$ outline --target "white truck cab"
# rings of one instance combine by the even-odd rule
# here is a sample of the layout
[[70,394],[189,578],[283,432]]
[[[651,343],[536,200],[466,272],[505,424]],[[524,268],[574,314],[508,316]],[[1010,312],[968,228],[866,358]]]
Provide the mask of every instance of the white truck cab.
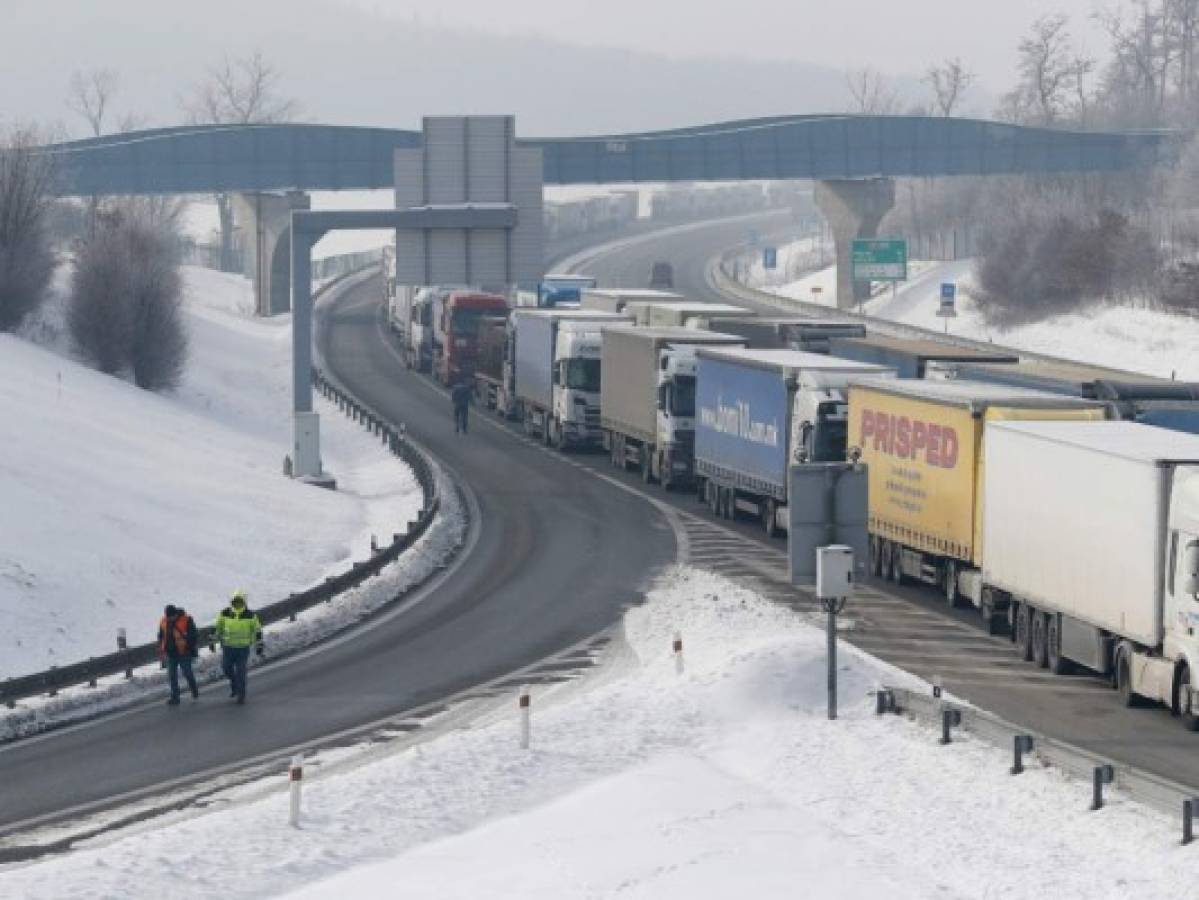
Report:
[[553,410],[556,427],[561,429],[566,442],[574,444],[598,442],[601,436],[600,421],[601,323],[593,321],[562,321],[557,330],[554,363],[553,394]]

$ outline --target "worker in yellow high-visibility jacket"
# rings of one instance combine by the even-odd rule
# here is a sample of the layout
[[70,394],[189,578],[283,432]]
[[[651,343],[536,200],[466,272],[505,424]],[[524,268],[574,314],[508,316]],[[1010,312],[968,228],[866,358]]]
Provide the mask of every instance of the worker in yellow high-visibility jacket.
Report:
[[245,592],[238,590],[233,594],[230,604],[218,616],[214,631],[214,639],[222,645],[222,670],[231,683],[231,695],[240,704],[244,704],[247,690],[248,662],[250,647],[255,644],[257,655],[261,657],[264,652],[261,623],[257,615],[247,607]]

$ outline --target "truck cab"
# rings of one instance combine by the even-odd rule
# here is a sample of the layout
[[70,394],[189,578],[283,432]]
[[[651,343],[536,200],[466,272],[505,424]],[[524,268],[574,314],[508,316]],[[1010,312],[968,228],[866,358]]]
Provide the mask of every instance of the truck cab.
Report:
[[596,444],[600,441],[601,322],[565,321],[558,326],[554,356],[553,397],[553,413],[556,427],[561,433],[559,442],[565,444]]
[[507,298],[497,294],[459,290],[443,295],[435,309],[434,322],[435,334],[433,363],[435,376],[444,384],[452,384],[462,378],[473,378],[477,355],[480,324],[489,317],[508,315]]
[[797,380],[797,389],[794,393],[791,419],[792,425],[789,448],[792,462],[796,464],[844,461],[846,457],[848,428],[848,397],[844,376],[831,378],[819,372],[802,372]]

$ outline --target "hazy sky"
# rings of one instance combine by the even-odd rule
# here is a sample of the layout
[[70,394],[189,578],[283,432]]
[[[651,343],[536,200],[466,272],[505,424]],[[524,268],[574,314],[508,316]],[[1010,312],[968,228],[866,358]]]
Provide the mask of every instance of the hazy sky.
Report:
[[521,33],[535,32],[577,42],[655,51],[675,56],[713,54],[808,61],[846,68],[870,64],[888,73],[921,73],[931,61],[959,55],[969,61],[988,90],[999,94],[1009,86],[1015,64],[1015,44],[1037,17],[1058,10],[1072,17],[1074,35],[1097,51],[1102,47],[1101,33],[1089,18],[1096,8],[1115,6],[1118,0],[825,0],[529,0],[440,0],[342,0],[380,13],[450,25],[472,25],[482,29]]

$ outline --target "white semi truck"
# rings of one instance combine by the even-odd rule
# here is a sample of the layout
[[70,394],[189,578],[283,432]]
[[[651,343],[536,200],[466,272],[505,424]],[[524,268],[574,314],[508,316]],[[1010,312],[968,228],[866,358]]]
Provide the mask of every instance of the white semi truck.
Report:
[[1111,677],[1127,706],[1143,698],[1168,706],[1189,730],[1199,730],[1199,481],[1199,436],[1128,422],[1007,421],[990,423],[985,434],[985,495],[983,533],[985,590],[1007,599],[1013,622],[1013,638],[1021,657],[1060,674],[1072,663]]
[[521,409],[527,434],[540,436],[546,443],[562,449],[600,444],[601,326],[630,322],[626,317],[612,313],[575,309],[520,308],[513,311],[508,323],[509,337],[505,381],[511,385]]
[[389,324],[399,341],[401,354],[407,367],[422,372],[431,372],[434,344],[434,298],[438,289],[429,287],[398,286],[389,298]]
[[696,372],[696,348],[709,345],[742,346],[741,338],[696,329],[625,326],[605,327],[602,332],[601,415],[604,447],[610,454],[613,465],[625,470],[631,463],[639,469],[645,482],[657,480],[667,489],[692,482],[694,475],[694,447]]

